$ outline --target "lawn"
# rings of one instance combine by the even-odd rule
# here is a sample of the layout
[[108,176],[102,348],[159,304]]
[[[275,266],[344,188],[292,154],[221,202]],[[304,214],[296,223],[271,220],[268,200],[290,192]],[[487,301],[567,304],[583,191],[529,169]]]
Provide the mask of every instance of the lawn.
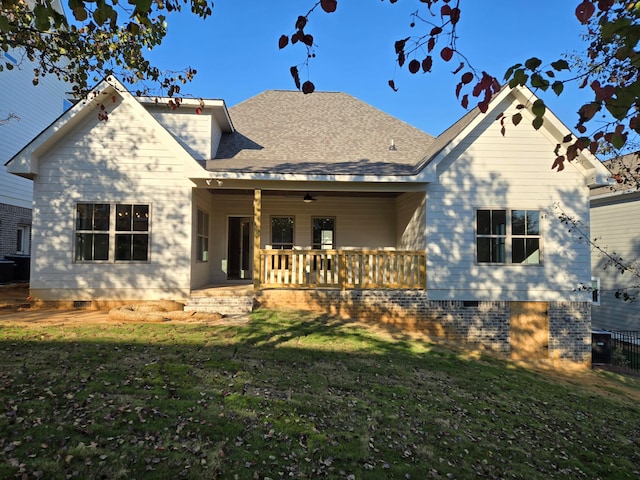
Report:
[[603,478],[637,478],[640,473],[640,386],[637,379],[604,372],[557,374],[391,332],[304,313],[256,311],[250,323],[242,325],[111,323],[88,325],[0,324],[0,478],[209,479],[325,478],[348,479]]

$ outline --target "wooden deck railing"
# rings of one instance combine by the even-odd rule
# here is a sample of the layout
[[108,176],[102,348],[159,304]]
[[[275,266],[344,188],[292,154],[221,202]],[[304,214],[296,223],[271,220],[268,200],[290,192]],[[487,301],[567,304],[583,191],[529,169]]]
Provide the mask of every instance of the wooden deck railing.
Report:
[[298,250],[266,249],[260,251],[260,288],[329,288],[352,289],[417,289],[424,290],[426,286],[426,257],[424,252],[416,251],[373,250]]

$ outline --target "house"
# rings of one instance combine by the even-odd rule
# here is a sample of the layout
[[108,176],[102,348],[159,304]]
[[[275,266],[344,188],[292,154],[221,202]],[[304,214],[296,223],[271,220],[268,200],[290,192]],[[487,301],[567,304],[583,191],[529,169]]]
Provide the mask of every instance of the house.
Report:
[[[4,166],[20,149],[58,117],[70,106],[66,94],[70,89],[69,84],[59,80],[54,74],[41,77],[39,85],[33,86],[33,63],[23,57],[23,52],[17,49],[6,52],[0,51],[0,64],[6,66],[0,74],[0,91],[4,92],[0,106],[0,262],[8,255],[29,255],[32,217],[32,181],[8,173]],[[52,6],[62,9],[59,0],[55,0]]]
[[[640,213],[640,192],[638,185],[640,166],[638,153],[632,153],[603,162],[612,171],[612,176],[621,182],[608,186],[595,187],[591,191],[591,217],[590,232],[592,240],[609,254],[622,259],[625,264],[635,264],[636,272],[628,271],[621,273],[608,256],[596,249],[592,254],[592,275],[598,294],[592,310],[593,327],[609,330],[640,331],[640,269],[640,227],[635,221]],[[629,297],[626,301],[625,294]]]
[[254,301],[264,306],[316,309],[443,335],[519,357],[588,362],[591,354],[590,326],[591,294],[575,288],[592,277],[588,246],[576,241],[559,221],[556,208],[589,221],[589,187],[604,183],[607,171],[598,160],[584,153],[559,174],[551,170],[555,146],[568,131],[551,113],[538,132],[523,123],[501,135],[496,113],[521,111],[525,119],[533,117],[525,107],[535,98],[527,88],[505,89],[495,96],[486,115],[473,110],[436,139],[344,93],[267,91],[228,110],[223,100],[183,100],[178,108],[173,101],[135,98],[112,78],[96,87],[95,94],[63,115],[9,162],[9,172],[34,180],[36,204],[33,234],[34,253],[31,294],[35,301],[72,303],[171,299],[186,303],[209,285],[247,284]]

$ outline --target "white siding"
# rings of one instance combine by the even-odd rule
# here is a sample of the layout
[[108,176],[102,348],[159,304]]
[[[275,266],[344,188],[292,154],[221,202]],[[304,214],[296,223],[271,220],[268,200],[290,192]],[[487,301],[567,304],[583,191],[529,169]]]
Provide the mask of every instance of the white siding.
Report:
[[[604,200],[592,200],[591,217],[591,238],[595,240],[597,244],[627,261],[638,261],[640,257],[640,224],[636,220],[640,215],[640,193],[630,195],[617,195]],[[640,301],[630,302],[615,298],[616,290],[640,284],[640,279],[628,273],[622,274],[613,266],[607,266],[607,259],[594,250],[592,256],[592,275],[600,278],[601,296],[599,306],[594,305],[592,309],[592,319],[594,327],[601,328],[623,330],[640,330]]]
[[[25,59],[22,65],[11,70],[4,69],[0,74],[0,90],[2,97],[0,104],[0,120],[7,119],[10,114],[18,115],[19,120],[14,119],[0,126],[0,202],[25,208],[32,208],[32,182],[8,173],[4,165],[33,138],[63,113],[63,104],[66,92],[70,90],[70,86],[60,81],[53,74],[41,78],[38,86],[32,85],[33,73],[32,64]],[[21,59],[19,53],[12,51],[8,54],[17,60]],[[11,60],[4,57],[0,50],[0,62],[4,63]]]
[[317,195],[314,203],[303,203],[302,198],[304,192],[287,197],[271,196],[263,196],[262,241],[263,245],[271,243],[270,221],[271,216],[295,216],[295,245],[304,248],[312,248],[312,217],[336,217],[336,229],[335,240],[337,248],[347,248],[351,247],[366,248],[395,247],[395,202],[393,198],[374,198],[370,197],[356,198],[336,197]]
[[221,130],[217,124],[210,115],[199,115],[189,110],[181,110],[171,111],[166,108],[161,109],[159,107],[148,110],[179,142],[195,159],[202,162],[213,158],[221,137]]
[[[508,128],[505,137],[500,134],[500,126],[493,115],[488,115],[438,166],[438,181],[428,186],[427,195],[427,296],[432,300],[553,301],[589,301],[589,293],[574,291],[578,285],[590,281],[589,247],[577,240],[557,218],[559,213],[554,207],[557,201],[566,213],[589,223],[588,192],[583,176],[570,165],[561,174],[551,170],[555,144],[540,131],[533,130],[525,113],[521,126]],[[537,209],[542,211],[541,227],[543,240],[542,249],[543,260],[541,265],[492,265],[476,263],[475,230],[475,212],[477,208]]]
[[[209,191],[200,189],[193,189],[194,205],[192,215],[192,223],[193,227],[192,234],[192,253],[191,264],[192,268],[191,281],[191,287],[196,288],[210,283],[212,259],[213,235],[213,231],[212,198]],[[197,221],[198,209],[200,209],[209,215],[209,260],[206,262],[199,262],[196,257],[197,247]]]
[[397,210],[397,248],[405,250],[425,250],[426,246],[426,198],[424,192],[415,192],[411,193],[404,193],[396,200]]
[[[190,284],[192,184],[184,178],[184,160],[177,160],[171,137],[153,129],[146,117],[130,104],[118,102],[109,106],[109,121],[98,121],[97,116],[89,115],[82,124],[74,129],[40,158],[38,175],[34,181],[35,204],[33,230],[33,260],[31,282],[32,295],[43,300],[136,299],[184,299],[188,295]],[[150,263],[125,263],[74,263],[73,254],[75,206],[77,202],[147,203],[151,205]]]

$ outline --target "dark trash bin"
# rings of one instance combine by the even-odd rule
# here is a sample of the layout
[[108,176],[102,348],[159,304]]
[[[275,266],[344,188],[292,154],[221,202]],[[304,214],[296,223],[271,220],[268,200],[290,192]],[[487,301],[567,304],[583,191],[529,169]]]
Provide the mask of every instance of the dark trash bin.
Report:
[[604,330],[592,330],[592,364],[610,364],[612,355],[612,333]]
[[18,282],[23,281],[29,281],[30,275],[30,255],[19,255],[5,255],[5,260],[11,261],[15,263],[15,268],[13,274],[13,280]]
[[14,276],[15,262],[8,260],[0,260],[0,284],[7,283],[12,283]]

